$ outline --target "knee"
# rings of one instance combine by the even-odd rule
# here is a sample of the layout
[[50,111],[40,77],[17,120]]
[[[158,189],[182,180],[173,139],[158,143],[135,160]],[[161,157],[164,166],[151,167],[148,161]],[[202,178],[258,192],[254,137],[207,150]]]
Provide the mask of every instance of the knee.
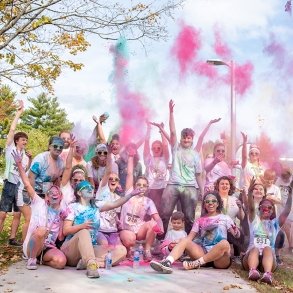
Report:
[[0,212],[0,221],[4,222],[7,214],[6,212]]
[[61,256],[57,255],[59,256],[53,256],[52,261],[52,265],[53,263],[54,268],[59,269],[64,269],[64,268],[66,264],[66,258],[65,256]]
[[272,251],[271,247],[268,246],[264,248],[263,251],[263,255],[266,256],[273,255],[273,251]]
[[79,231],[75,234],[80,238],[83,239],[90,237],[88,238],[91,238],[89,230],[85,229],[83,229]]
[[44,238],[47,232],[47,229],[44,227],[40,227],[35,230],[33,235],[35,236],[33,237],[40,239]]
[[228,241],[226,240],[221,240],[218,244],[219,249],[220,249],[224,252],[226,252],[230,250],[230,245]]
[[131,234],[129,235],[122,235],[121,240],[124,246],[129,247],[134,246],[136,242],[136,237],[134,233],[133,235]]

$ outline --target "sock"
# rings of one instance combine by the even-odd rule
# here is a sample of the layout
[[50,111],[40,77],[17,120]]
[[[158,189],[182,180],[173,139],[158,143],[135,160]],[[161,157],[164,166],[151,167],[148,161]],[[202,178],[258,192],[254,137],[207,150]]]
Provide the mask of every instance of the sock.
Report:
[[171,262],[171,264],[174,263],[174,258],[173,257],[169,255],[166,259],[167,260]]
[[197,261],[199,261],[200,265],[204,265],[206,263],[203,258],[204,257],[200,257]]

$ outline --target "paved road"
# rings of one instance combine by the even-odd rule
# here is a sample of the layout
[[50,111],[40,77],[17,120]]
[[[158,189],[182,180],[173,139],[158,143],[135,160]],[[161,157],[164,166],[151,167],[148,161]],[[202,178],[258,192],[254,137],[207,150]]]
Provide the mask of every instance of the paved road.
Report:
[[131,266],[131,263],[126,261],[121,265],[110,270],[100,269],[101,278],[97,279],[90,279],[85,276],[85,271],[78,271],[73,268],[66,267],[64,270],[57,270],[44,266],[39,266],[38,270],[34,271],[30,271],[26,270],[24,260],[11,266],[5,275],[0,276],[0,292],[6,293],[10,292],[25,293],[83,293],[100,292],[104,293],[129,292],[159,292],[178,293],[193,292],[212,293],[223,292],[234,293],[239,292],[243,293],[258,292],[230,270],[218,270],[210,268],[188,271],[183,271],[181,263],[175,264],[173,274],[165,275],[154,272],[146,262],[135,272]]

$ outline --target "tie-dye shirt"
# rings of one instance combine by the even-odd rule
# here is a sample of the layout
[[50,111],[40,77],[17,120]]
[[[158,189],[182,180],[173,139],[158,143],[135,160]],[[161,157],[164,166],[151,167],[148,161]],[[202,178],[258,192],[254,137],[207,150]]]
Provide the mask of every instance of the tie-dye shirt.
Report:
[[227,215],[219,214],[215,216],[209,216],[211,217],[206,216],[198,218],[194,223],[191,231],[195,232],[197,234],[194,242],[199,244],[203,247],[208,251],[214,246],[222,240],[227,239],[227,231],[231,228],[235,226],[233,220]]
[[271,220],[261,220],[259,216],[257,215],[256,214],[254,219],[250,225],[250,240],[248,250],[254,247],[254,237],[258,237],[267,238],[270,240],[270,246],[274,251],[275,247],[275,242],[277,235],[280,230],[279,222],[278,218],[275,218]]
[[[100,213],[99,208],[90,206],[85,206],[77,202],[70,204],[68,208],[69,210],[66,220],[74,221],[73,222],[73,226],[82,224],[86,222],[87,221],[92,221],[93,227],[93,228],[89,230],[91,236],[92,244],[95,245],[97,244],[97,237],[98,231],[100,227]],[[66,241],[72,238],[74,236],[71,234],[66,237]]]

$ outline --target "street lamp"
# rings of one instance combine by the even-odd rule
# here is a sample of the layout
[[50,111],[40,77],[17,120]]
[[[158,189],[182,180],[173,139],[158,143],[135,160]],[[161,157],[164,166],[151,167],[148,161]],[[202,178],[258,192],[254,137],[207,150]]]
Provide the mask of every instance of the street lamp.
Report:
[[221,60],[214,59],[210,59],[206,61],[209,64],[216,66],[224,65],[230,68],[231,80],[231,95],[230,100],[231,98],[230,105],[230,113],[231,133],[230,132],[231,139],[231,160],[235,162],[236,156],[236,107],[235,92],[234,88],[235,78],[234,62],[232,59],[230,62],[226,62]]

